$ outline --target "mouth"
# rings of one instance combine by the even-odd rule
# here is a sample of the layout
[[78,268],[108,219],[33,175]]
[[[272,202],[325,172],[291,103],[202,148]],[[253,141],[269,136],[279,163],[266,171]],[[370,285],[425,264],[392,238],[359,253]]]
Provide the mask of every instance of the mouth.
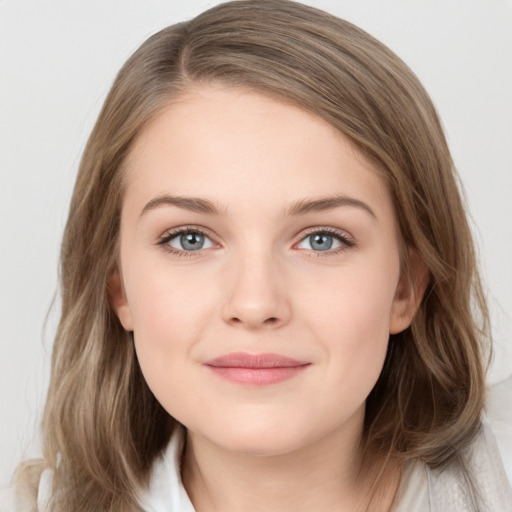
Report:
[[261,386],[275,384],[292,378],[303,372],[311,363],[300,361],[277,354],[268,353],[260,354],[251,354],[240,352],[235,353],[230,353],[208,361],[204,363],[213,373],[222,378],[238,384],[253,386]]

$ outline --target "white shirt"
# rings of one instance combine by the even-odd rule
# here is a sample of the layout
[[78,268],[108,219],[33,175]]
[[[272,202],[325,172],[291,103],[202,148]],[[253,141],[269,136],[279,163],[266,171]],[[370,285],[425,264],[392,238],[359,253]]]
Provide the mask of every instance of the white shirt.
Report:
[[[484,417],[481,430],[466,451],[469,469],[472,478],[481,494],[482,501],[478,506],[478,512],[512,512],[512,489],[506,475],[494,435],[491,429],[491,424],[503,453],[507,456],[506,463],[512,463],[512,410],[504,404],[510,404],[512,393],[512,377],[502,384],[493,387],[488,402],[488,411],[491,421]],[[457,466],[453,463],[442,470],[431,469],[419,461],[412,463],[405,469],[395,503],[390,512],[477,512],[472,504],[469,490]],[[192,504],[181,481],[180,473],[182,448],[184,439],[184,429],[180,426],[174,432],[168,445],[162,454],[155,461],[152,471],[149,487],[139,492],[140,505],[145,512],[195,512]],[[47,506],[51,488],[51,473],[48,469],[41,476],[38,495],[38,512],[51,512]],[[0,512],[25,512],[25,508],[16,502],[12,488],[0,491]]]
[[[453,464],[441,471],[428,468],[425,464],[418,461],[409,465],[404,473],[392,512],[476,512],[472,504],[469,492],[457,466]],[[467,451],[469,466],[472,477],[481,493],[482,501],[477,512],[512,512],[512,490],[506,476],[489,422],[484,417],[482,429],[470,446]],[[171,511],[194,512],[194,509],[182,484],[180,476],[180,459],[185,430],[180,428],[175,431],[165,452],[155,463],[149,488],[142,493],[140,503],[145,512],[167,512]]]

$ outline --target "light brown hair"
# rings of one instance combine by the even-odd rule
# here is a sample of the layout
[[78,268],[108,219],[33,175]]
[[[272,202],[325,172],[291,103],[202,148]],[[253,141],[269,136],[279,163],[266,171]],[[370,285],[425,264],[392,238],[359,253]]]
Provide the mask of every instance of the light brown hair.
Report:
[[409,68],[386,47],[356,26],[316,9],[286,0],[239,1],[219,5],[190,21],[169,27],[149,38],[121,68],[91,134],[80,165],[63,240],[61,256],[62,314],[53,350],[51,379],[43,421],[44,461],[24,463],[19,478],[35,491],[37,476],[45,467],[53,470],[53,511],[136,510],[136,490],[147,484],[152,463],[165,446],[176,423],[150,393],[139,368],[130,333],[125,332],[109,304],[108,284],[117,264],[119,224],[123,195],[123,166],[137,133],[171,100],[193,84],[217,83],[256,90],[311,111],[345,134],[366,157],[372,160],[388,185],[394,203],[403,245],[403,272],[410,272],[409,253],[415,252],[428,269],[429,285],[410,328],[391,337],[383,371],[367,402],[364,437],[367,457],[391,457],[402,462],[416,457],[435,468],[458,458],[479,428],[484,399],[484,345],[488,339],[488,314],[475,259],[475,253],[456,174],[437,112],[424,89]]

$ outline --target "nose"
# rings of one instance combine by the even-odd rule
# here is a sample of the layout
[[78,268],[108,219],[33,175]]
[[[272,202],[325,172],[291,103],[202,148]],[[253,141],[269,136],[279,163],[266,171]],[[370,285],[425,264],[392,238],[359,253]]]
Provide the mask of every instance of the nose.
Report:
[[286,285],[283,273],[280,273],[277,263],[270,256],[254,255],[243,257],[231,265],[228,278],[224,282],[226,286],[226,296],[222,309],[222,314],[224,321],[233,326],[251,330],[264,329],[274,329],[284,326],[290,321],[291,309],[288,298],[289,290]]

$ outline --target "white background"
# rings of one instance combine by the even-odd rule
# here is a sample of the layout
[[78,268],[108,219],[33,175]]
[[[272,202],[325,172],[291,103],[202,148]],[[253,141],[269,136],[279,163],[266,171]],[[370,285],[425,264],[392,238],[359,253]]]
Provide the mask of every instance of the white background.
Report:
[[[46,315],[57,287],[58,250],[79,158],[107,90],[121,64],[149,35],[169,24],[186,19],[219,2],[192,0],[0,0],[0,421],[0,483],[6,483],[19,458],[37,452],[37,443],[32,440],[38,424],[48,381],[51,346],[59,309],[51,314],[44,329]],[[409,64],[426,86],[439,110],[457,166],[464,181],[493,314],[496,358],[489,380],[496,383],[512,372],[512,0],[311,0],[306,2],[354,22],[384,42]]]

